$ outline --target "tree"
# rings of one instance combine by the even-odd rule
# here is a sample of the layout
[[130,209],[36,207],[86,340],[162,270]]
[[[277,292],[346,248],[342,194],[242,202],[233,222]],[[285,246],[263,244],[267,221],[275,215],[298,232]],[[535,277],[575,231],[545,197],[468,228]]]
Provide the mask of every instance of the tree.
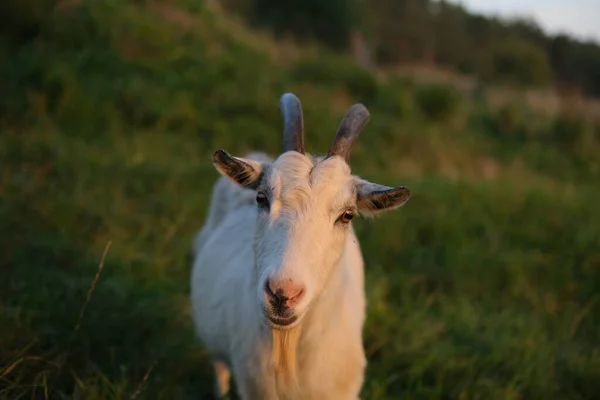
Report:
[[472,44],[467,28],[467,12],[460,6],[452,4],[445,1],[440,1],[435,9],[434,17],[435,25],[435,41],[436,63],[442,65],[455,67],[464,72],[471,72],[473,67],[473,63],[470,51]]
[[364,17],[368,19],[367,23],[371,31],[373,43],[376,49],[376,58],[379,63],[393,63],[420,60],[426,60],[433,59],[434,49],[434,21],[430,10],[431,2],[427,0],[365,0],[365,8],[369,10]]
[[547,55],[543,49],[528,41],[517,38],[513,38],[493,47],[487,56],[486,62],[482,68],[481,74],[482,78],[489,80],[520,84],[524,86],[543,86],[549,84],[552,78],[552,73]]
[[288,0],[284,1],[270,0],[253,0],[252,15],[255,22],[269,26],[278,34],[292,33],[299,39],[316,39],[334,48],[347,48],[353,26],[356,24],[356,5],[354,0]]

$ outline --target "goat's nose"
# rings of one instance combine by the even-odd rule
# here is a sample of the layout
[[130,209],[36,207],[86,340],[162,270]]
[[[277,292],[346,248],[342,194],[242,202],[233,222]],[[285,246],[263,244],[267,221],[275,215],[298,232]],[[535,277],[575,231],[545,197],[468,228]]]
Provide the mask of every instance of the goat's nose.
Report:
[[288,280],[282,281],[273,280],[269,279],[267,282],[267,293],[273,300],[278,301],[287,305],[292,306],[300,301],[304,294],[305,290],[305,286]]

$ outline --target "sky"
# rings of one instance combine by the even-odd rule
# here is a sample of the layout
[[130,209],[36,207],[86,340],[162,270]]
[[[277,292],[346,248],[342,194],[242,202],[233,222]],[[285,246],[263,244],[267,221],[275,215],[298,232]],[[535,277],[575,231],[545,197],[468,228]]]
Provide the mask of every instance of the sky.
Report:
[[552,34],[561,33],[566,33],[577,38],[587,40],[593,40],[600,43],[600,0],[472,0],[451,0],[452,2],[461,4],[469,10],[484,14],[495,14],[501,16],[527,16],[533,19],[547,32]]

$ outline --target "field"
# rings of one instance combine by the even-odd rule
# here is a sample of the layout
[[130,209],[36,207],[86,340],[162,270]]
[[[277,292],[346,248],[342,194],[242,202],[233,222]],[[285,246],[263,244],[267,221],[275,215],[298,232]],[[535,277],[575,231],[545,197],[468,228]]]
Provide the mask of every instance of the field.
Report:
[[[366,259],[368,315],[364,338],[369,364],[363,399],[593,399],[600,395],[600,129],[596,122],[572,114],[544,115],[517,103],[493,108],[479,91],[464,93],[443,85],[417,83],[401,76],[369,74],[347,59],[315,48],[285,47],[194,1],[152,3],[105,0],[93,2],[64,2],[51,13],[41,8],[12,10],[13,31],[0,40],[0,399],[209,399],[212,394],[212,369],[207,355],[194,338],[189,311],[190,246],[193,235],[202,226],[212,185],[218,177],[209,156],[220,147],[237,156],[258,148],[275,155],[281,148],[281,119],[277,106],[280,94],[292,90],[303,100],[308,151],[325,153],[341,118],[351,103],[362,101],[373,115],[353,151],[351,162],[354,173],[386,185],[406,184],[414,196],[404,208],[372,221],[354,221]],[[37,39],[29,38],[31,24],[40,27]]]

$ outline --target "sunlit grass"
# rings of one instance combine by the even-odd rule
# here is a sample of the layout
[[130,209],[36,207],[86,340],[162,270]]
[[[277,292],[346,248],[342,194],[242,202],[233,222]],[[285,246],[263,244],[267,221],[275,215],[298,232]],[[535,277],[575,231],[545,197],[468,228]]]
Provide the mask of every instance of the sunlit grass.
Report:
[[[170,8],[169,17],[138,4],[104,0],[62,17],[67,24],[49,26],[35,43],[22,44],[0,68],[14,84],[0,102],[0,398],[171,399],[211,398],[213,385],[210,359],[194,337],[189,312],[190,243],[205,216],[210,190],[217,177],[209,155],[219,147],[239,156],[255,148],[276,154],[281,145],[278,97],[287,90],[298,94],[304,105],[308,150],[324,153],[343,114],[352,102],[364,101],[373,115],[351,156],[354,172],[387,185],[406,184],[414,196],[404,208],[371,221],[355,221],[366,262],[368,317],[364,335],[369,364],[363,395],[367,399],[590,399],[600,391],[600,298],[600,223],[597,148],[593,125],[571,131],[572,147],[550,130],[552,122],[515,115],[499,115],[461,96],[456,106],[427,96],[447,96],[445,90],[432,89],[417,101],[418,85],[402,80],[381,83],[340,57],[323,57],[309,68],[274,63],[256,43],[248,47],[240,36],[227,33],[200,7],[181,2],[183,29],[173,29],[173,19],[182,17]],[[337,78],[316,84],[312,78],[343,68]],[[431,113],[432,104],[449,109]]]

